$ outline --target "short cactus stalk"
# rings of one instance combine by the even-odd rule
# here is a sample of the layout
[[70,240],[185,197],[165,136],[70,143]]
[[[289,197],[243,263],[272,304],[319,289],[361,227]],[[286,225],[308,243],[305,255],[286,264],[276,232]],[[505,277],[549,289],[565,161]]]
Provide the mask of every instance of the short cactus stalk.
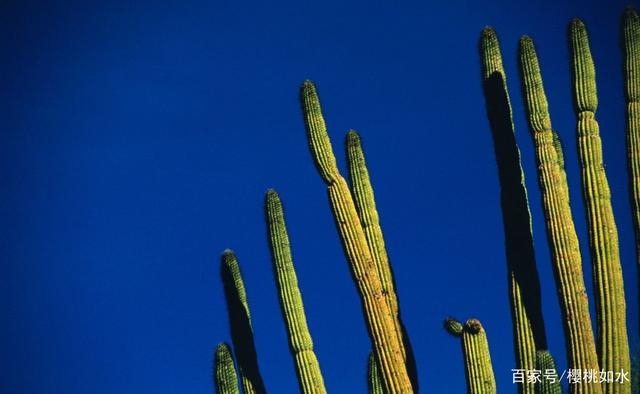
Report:
[[[553,132],[536,52],[532,40],[524,36],[520,41],[520,62],[523,84],[523,93],[530,127],[535,146],[538,175],[546,221],[547,232],[563,319],[569,368],[585,370],[598,369],[598,362],[582,268],[582,261],[578,239],[572,216],[561,147],[557,135]],[[596,384],[570,385],[573,393],[601,393],[601,387]]]
[[265,387],[259,371],[250,314],[246,292],[238,261],[233,251],[227,250],[222,254],[221,274],[224,287],[228,310],[231,336],[236,356],[244,394],[262,394],[266,393]]
[[629,184],[634,223],[636,243],[636,254],[638,266],[638,274],[640,279],[640,19],[635,9],[629,8],[624,13],[623,22],[624,68],[626,111],[626,135],[629,176]]
[[374,352],[370,352],[369,354],[367,366],[367,378],[368,394],[384,394],[383,383],[379,374],[378,367],[376,363]]
[[[529,206],[523,171],[521,165],[520,153],[515,138],[511,107],[497,34],[490,28],[485,28],[481,36],[480,45],[482,62],[483,80],[487,112],[493,136],[500,185],[502,210],[510,293],[510,298],[517,369],[534,370],[536,349],[543,349],[547,347],[547,342],[541,305],[539,277],[536,265]],[[534,394],[535,388],[532,383],[519,383],[519,393]]]
[[214,373],[216,392],[219,394],[240,394],[238,383],[238,379],[231,351],[230,347],[225,343],[220,343],[215,350]]
[[[622,270],[620,261],[617,229],[611,203],[611,194],[603,162],[602,144],[595,114],[598,104],[595,71],[590,49],[587,31],[582,21],[576,19],[571,22],[569,30],[573,69],[574,95],[577,123],[578,150],[582,173],[583,196],[585,204],[592,261],[598,332],[598,351],[600,358],[600,366],[606,371],[630,371],[630,358],[627,334],[625,297]],[[604,383],[604,393],[630,393],[630,384]]]
[[266,194],[265,201],[265,213],[275,276],[280,298],[280,303],[288,333],[290,349],[294,358],[299,385],[303,394],[324,394],[326,391],[318,360],[313,349],[313,342],[308,328],[301,295],[291,253],[290,244],[285,222],[283,207],[277,192],[270,189]]
[[364,314],[372,344],[387,393],[412,393],[413,389],[405,363],[402,341],[398,338],[394,316],[384,296],[382,284],[350,191],[346,182],[339,172],[327,132],[316,89],[312,81],[305,81],[301,90],[301,97],[310,149],[318,170],[327,187],[331,206],[346,256],[349,263],[359,291]]
[[480,321],[476,319],[469,319],[463,324],[452,318],[447,318],[444,324],[446,330],[452,335],[462,339],[462,348],[465,365],[465,370],[468,394],[496,394],[496,385],[494,376],[486,333]]
[[554,359],[548,351],[544,350],[536,352],[536,369],[542,374],[540,382],[536,383],[536,394],[562,394],[561,384],[557,374],[557,370]]

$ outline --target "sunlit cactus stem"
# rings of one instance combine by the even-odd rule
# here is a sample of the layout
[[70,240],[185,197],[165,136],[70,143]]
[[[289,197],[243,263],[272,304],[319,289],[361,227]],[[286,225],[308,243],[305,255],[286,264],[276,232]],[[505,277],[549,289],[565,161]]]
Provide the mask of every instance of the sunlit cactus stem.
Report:
[[302,393],[307,394],[325,394],[326,390],[318,361],[313,349],[313,342],[307,324],[304,307],[292,258],[289,239],[286,227],[283,208],[279,196],[275,190],[270,190],[266,192],[265,203],[265,211],[274,271],[279,292],[281,306],[288,333],[290,349],[294,358],[299,385]]
[[492,366],[487,337],[483,327],[479,320],[475,319],[469,319],[463,324],[452,318],[447,318],[444,323],[444,327],[451,335],[461,338],[468,394],[496,394],[496,388],[495,378]]
[[[573,72],[575,107],[578,120],[577,125],[578,150],[582,173],[583,194],[587,215],[596,305],[596,314],[598,326],[598,348],[601,368],[607,371],[630,371],[630,358],[627,334],[626,317],[626,308],[622,269],[620,261],[617,230],[611,202],[611,194],[603,163],[602,143],[595,114],[598,104],[594,65],[591,54],[587,32],[582,21],[575,19],[569,24]],[[630,384],[604,383],[604,393],[630,393]]]
[[222,256],[221,273],[226,298],[229,317],[231,335],[243,389],[244,394],[264,394],[266,390],[259,371],[247,296],[238,261],[233,251],[225,250]]
[[384,296],[382,285],[347,183],[337,169],[336,162],[326,128],[315,86],[311,81],[305,81],[301,90],[301,97],[310,150],[320,174],[327,186],[332,209],[346,256],[349,263],[358,288],[369,334],[387,393],[412,393],[413,391],[403,354],[403,345],[396,332],[395,318]]
[[373,352],[370,351],[367,364],[367,378],[368,394],[384,394],[383,383],[379,374],[378,367],[375,360],[375,356]]
[[230,347],[226,343],[222,343],[217,346],[215,353],[214,368],[215,387],[218,394],[239,394],[238,379]]
[[545,350],[536,352],[536,368],[540,373],[540,382],[536,384],[536,394],[562,394],[562,390],[560,380],[557,373],[555,362],[551,354]]
[[[636,245],[636,255],[638,267],[638,275],[640,279],[640,19],[635,9],[629,8],[624,12],[623,23],[624,61],[624,68],[626,107],[626,133],[630,191],[635,229]],[[640,296],[636,305],[640,306]]]
[[[530,38],[525,36],[520,41],[520,61],[523,83],[524,99],[527,111],[529,124],[535,145],[538,174],[546,222],[547,232],[563,319],[569,368],[584,370],[598,370],[598,362],[582,268],[582,261],[578,239],[572,216],[560,143],[552,128],[538,61],[533,42]],[[601,393],[600,385],[589,384],[571,385],[572,393]]]

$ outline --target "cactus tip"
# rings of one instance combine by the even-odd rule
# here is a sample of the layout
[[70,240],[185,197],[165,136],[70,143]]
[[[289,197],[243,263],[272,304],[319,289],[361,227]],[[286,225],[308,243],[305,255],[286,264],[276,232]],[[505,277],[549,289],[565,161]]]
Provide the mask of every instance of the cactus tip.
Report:
[[456,319],[452,317],[449,317],[444,320],[444,324],[443,324],[446,331],[450,334],[457,337],[461,336],[463,329],[463,325]]
[[482,330],[482,326],[479,320],[477,319],[468,319],[465,323],[464,327],[466,331],[472,334],[476,334],[478,333]]
[[357,131],[352,129],[350,129],[347,133],[346,138],[348,146],[349,145],[356,145],[360,143],[360,137]]

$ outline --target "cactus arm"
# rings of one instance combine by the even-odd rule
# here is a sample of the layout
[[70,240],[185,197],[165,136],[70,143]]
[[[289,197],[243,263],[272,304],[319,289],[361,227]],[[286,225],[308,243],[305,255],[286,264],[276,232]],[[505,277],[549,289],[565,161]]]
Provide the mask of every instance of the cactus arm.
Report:
[[536,386],[536,394],[562,394],[562,390],[560,381],[557,375],[557,369],[553,358],[549,351],[544,350],[536,352],[536,369],[541,371],[542,377],[540,382]]
[[465,374],[468,394],[496,394],[496,389],[495,377],[494,375],[486,333],[480,322],[476,319],[470,319],[466,321],[464,325],[455,319],[451,318],[447,318],[444,323],[445,329],[452,335],[461,339],[463,356],[465,365]]
[[[606,371],[630,371],[630,358],[626,322],[626,309],[622,271],[619,254],[618,235],[611,202],[611,194],[603,163],[602,145],[595,113],[598,104],[594,65],[590,50],[587,32],[582,21],[575,19],[570,26],[570,36],[573,70],[575,107],[578,120],[577,125],[578,150],[582,173],[583,195],[585,204],[590,245],[598,327],[598,348],[601,367]],[[604,393],[630,393],[630,384],[604,383]]]
[[[568,188],[562,160],[559,140],[552,129],[538,61],[533,42],[529,37],[523,37],[520,42],[520,63],[522,72],[524,97],[528,115],[529,123],[535,144],[536,155],[539,171],[539,181],[542,197],[549,243],[564,322],[569,369],[598,369],[598,363],[590,317],[587,294],[584,282],[579,244],[569,203]],[[572,385],[572,390],[588,392],[601,392],[598,385]]]
[[218,394],[239,394],[238,379],[230,347],[226,343],[222,343],[217,346],[215,353],[215,386]]
[[309,81],[305,81],[301,90],[301,96],[310,149],[320,175],[327,185],[330,202],[345,253],[358,288],[369,333],[376,356],[380,363],[381,374],[388,393],[409,393],[413,392],[402,351],[402,344],[396,335],[393,315],[383,295],[382,286],[357,213],[348,185],[337,169],[315,86]]
[[282,203],[276,191],[270,190],[266,193],[265,202],[265,211],[274,271],[279,292],[281,306],[288,333],[290,348],[295,362],[297,375],[301,391],[305,394],[322,394],[326,391],[318,360],[313,349],[313,342],[307,324],[304,307],[292,258],[289,239],[286,227]]
[[246,292],[238,261],[233,251],[226,249],[222,256],[221,274],[227,301],[227,307],[229,316],[231,336],[237,359],[244,394],[262,394],[266,392],[262,378],[259,371],[252,327]]
[[625,12],[623,19],[624,65],[626,108],[626,132],[627,154],[629,173],[629,183],[635,230],[638,272],[640,276],[640,19],[635,9],[629,8]]
[[384,394],[383,382],[382,382],[375,359],[374,351],[370,351],[367,364],[367,378],[368,394]]
[[[547,348],[547,342],[541,305],[539,280],[536,264],[528,199],[519,151],[515,138],[512,113],[498,39],[494,29],[486,28],[482,33],[480,43],[484,90],[488,116],[493,137],[500,184],[500,189],[509,284],[509,293],[513,326],[516,366],[527,371],[535,368],[535,351],[539,348]],[[519,393],[533,394],[535,389],[533,383],[518,384]]]

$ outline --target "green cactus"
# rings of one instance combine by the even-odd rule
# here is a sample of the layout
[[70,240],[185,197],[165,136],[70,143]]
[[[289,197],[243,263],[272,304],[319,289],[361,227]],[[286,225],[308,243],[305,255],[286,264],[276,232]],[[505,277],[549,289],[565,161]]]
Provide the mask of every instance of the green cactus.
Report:
[[539,383],[536,384],[536,394],[562,394],[561,384],[557,374],[557,369],[552,355],[546,350],[536,352],[536,369],[540,371],[542,376]]
[[220,343],[217,347],[215,353],[215,369],[214,373],[216,390],[218,394],[239,394],[238,379],[230,347],[225,343]]
[[327,132],[315,86],[311,81],[305,81],[301,89],[301,97],[310,150],[320,174],[328,188],[330,202],[346,255],[358,288],[368,329],[387,393],[412,393],[413,391],[403,354],[403,343],[397,336],[395,318],[384,296],[382,284],[379,276],[350,191],[346,182],[339,172]]
[[[599,369],[589,310],[588,301],[582,270],[582,262],[578,240],[572,216],[561,147],[557,136],[552,130],[548,107],[534,45],[532,40],[525,36],[520,41],[520,62],[523,80],[523,90],[530,128],[534,140],[539,172],[539,180],[547,226],[547,231],[564,322],[569,368],[582,370]],[[571,385],[574,392],[600,392],[600,386],[592,384]]]
[[[575,107],[578,120],[577,127],[578,150],[582,173],[583,194],[585,203],[591,254],[598,327],[598,352],[600,359],[600,366],[606,371],[630,371],[630,359],[626,323],[626,306],[622,271],[619,254],[618,235],[611,202],[611,194],[603,163],[602,145],[595,113],[597,106],[597,92],[594,66],[590,50],[587,32],[582,20],[576,19],[570,23],[570,36],[573,70]],[[604,393],[630,393],[630,384],[604,383]]]
[[299,385],[302,393],[309,394],[326,393],[323,379],[318,361],[313,349],[313,343],[307,325],[303,302],[298,286],[298,282],[292,259],[289,239],[286,227],[283,208],[279,196],[275,190],[268,190],[265,197],[265,213],[268,229],[270,249],[272,254],[273,266],[280,297],[280,303],[289,336],[290,349],[294,358]]
[[[488,117],[492,131],[499,176],[507,261],[509,275],[510,299],[516,356],[517,369],[531,370],[535,368],[535,359],[536,349],[548,348],[541,305],[539,277],[536,265],[529,206],[523,171],[521,165],[520,153],[515,138],[511,107],[497,34],[490,28],[485,28],[482,33],[480,43],[483,73],[483,83]],[[519,393],[534,394],[535,386],[529,382],[519,385]]]
[[445,329],[452,335],[462,339],[462,348],[465,365],[465,371],[468,394],[496,394],[496,385],[494,376],[486,333],[479,320],[475,319],[469,319],[464,324],[452,318],[447,318],[444,323]]
[[635,229],[637,264],[638,262],[638,273],[640,279],[640,19],[636,11],[632,8],[628,8],[623,15],[624,67],[626,108],[626,133],[630,191]]
[[225,250],[222,256],[221,273],[227,303],[232,341],[236,355],[244,394],[262,394],[266,393],[263,381],[259,371],[251,321],[246,292],[238,261],[233,251]]
[[369,354],[367,366],[367,378],[368,394],[384,394],[383,382],[381,380],[373,351],[372,350]]

